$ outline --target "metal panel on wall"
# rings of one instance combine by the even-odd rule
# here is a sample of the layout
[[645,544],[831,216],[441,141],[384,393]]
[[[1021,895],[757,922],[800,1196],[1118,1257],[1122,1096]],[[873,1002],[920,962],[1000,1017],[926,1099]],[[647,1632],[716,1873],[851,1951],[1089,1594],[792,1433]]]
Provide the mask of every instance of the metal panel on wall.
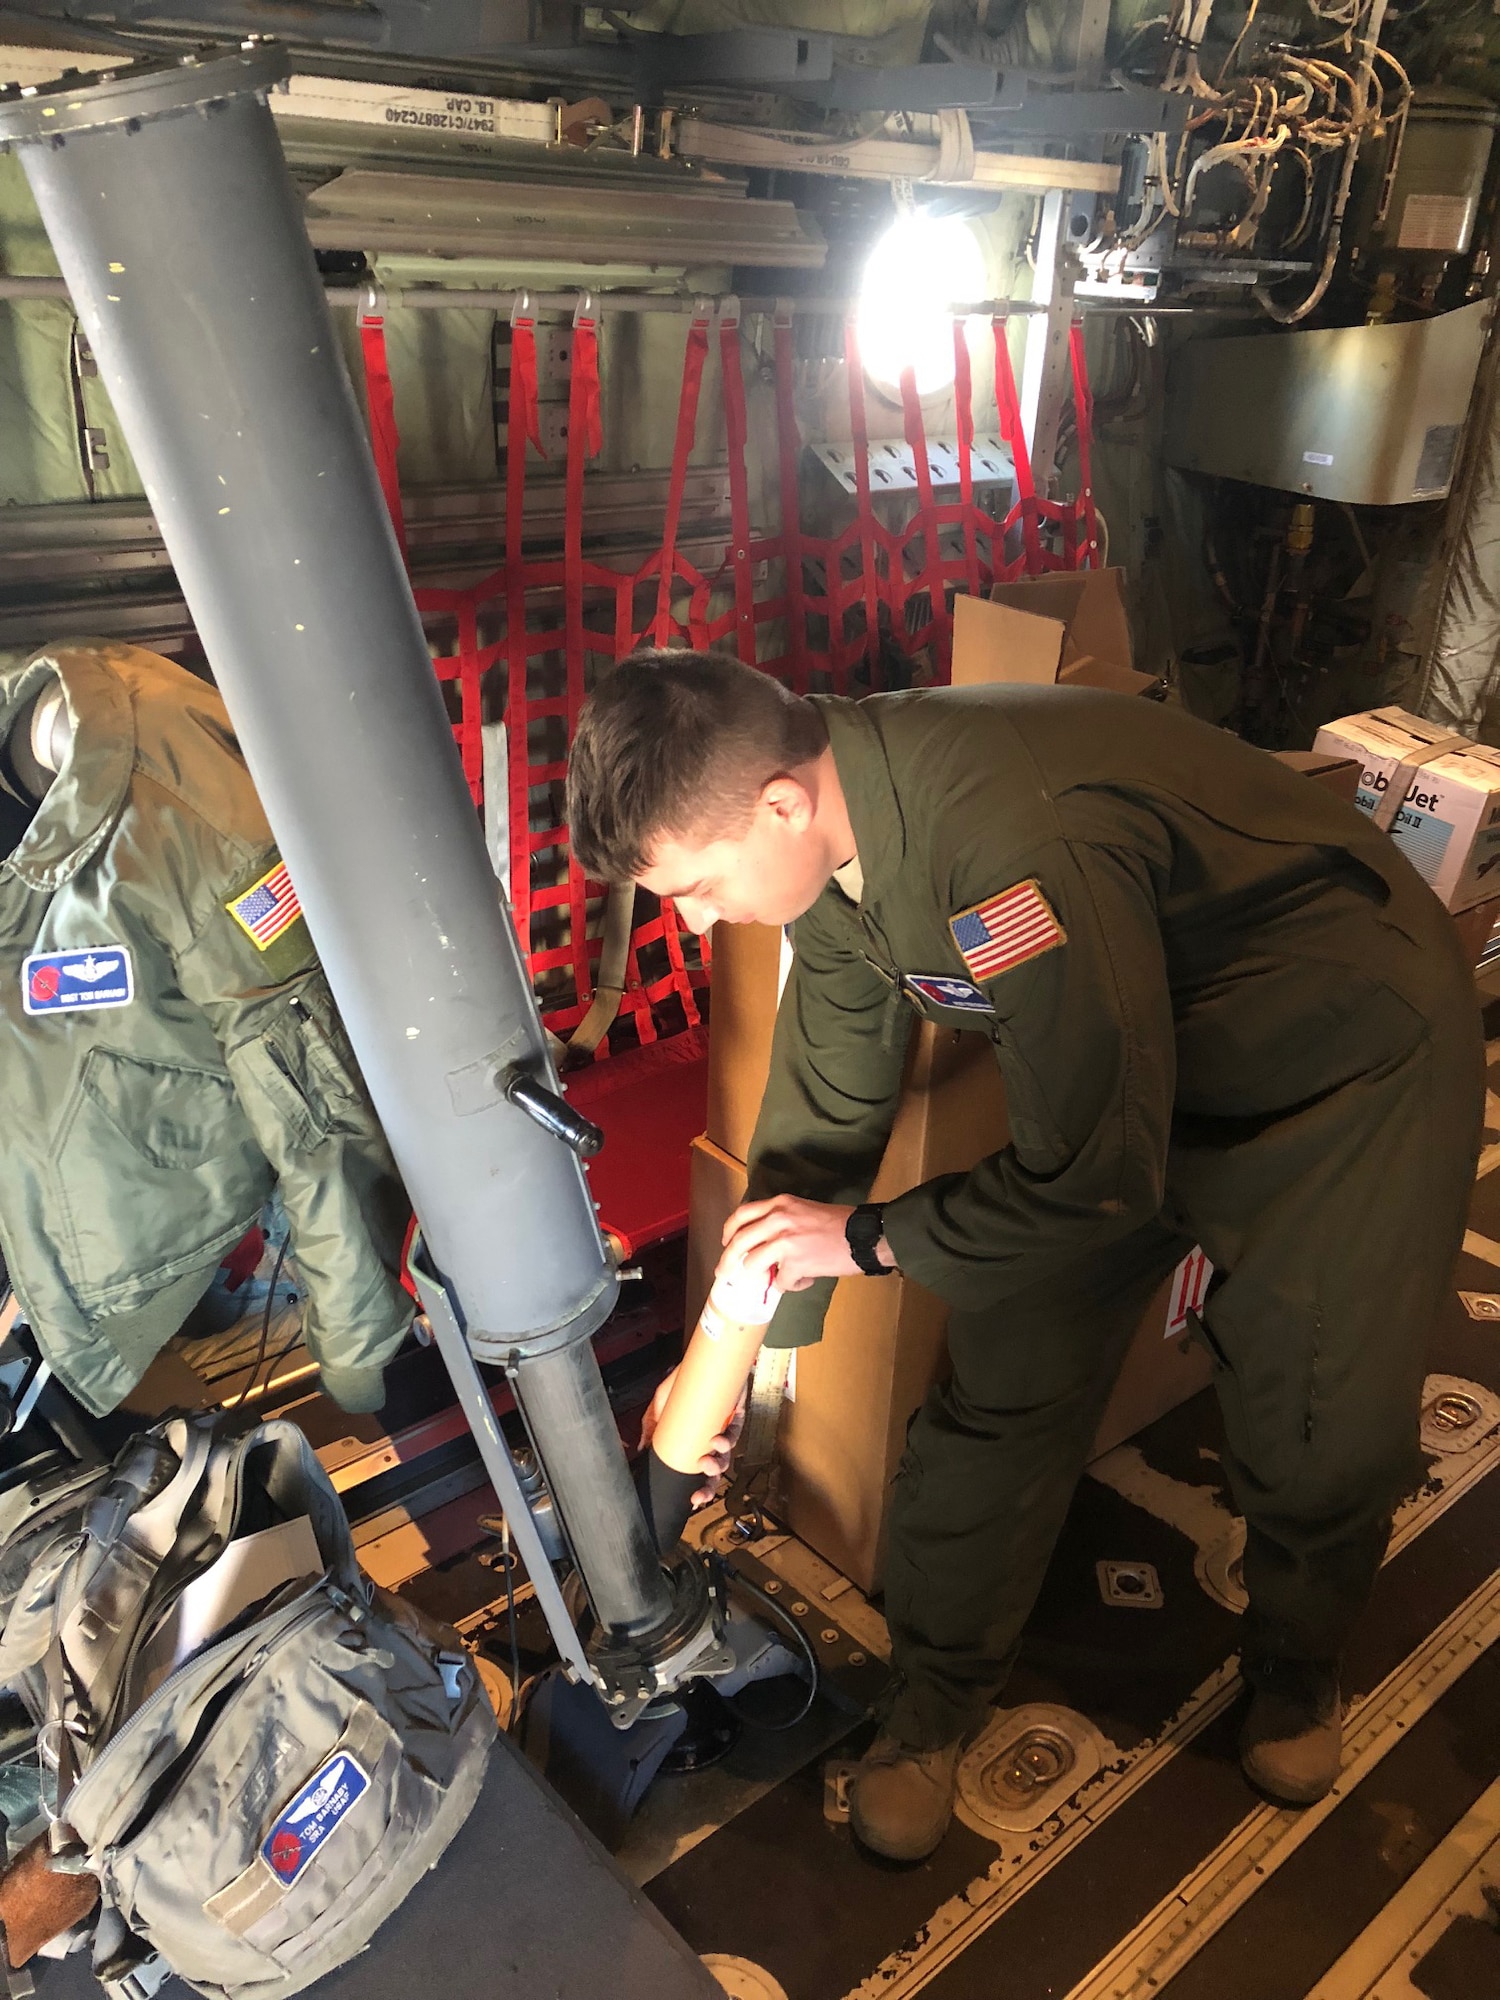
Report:
[[1177,356],[1169,386],[1164,451],[1170,465],[1356,505],[1392,505],[1444,497],[1449,490],[1490,309],[1487,300],[1445,314],[1403,323],[1194,341]]

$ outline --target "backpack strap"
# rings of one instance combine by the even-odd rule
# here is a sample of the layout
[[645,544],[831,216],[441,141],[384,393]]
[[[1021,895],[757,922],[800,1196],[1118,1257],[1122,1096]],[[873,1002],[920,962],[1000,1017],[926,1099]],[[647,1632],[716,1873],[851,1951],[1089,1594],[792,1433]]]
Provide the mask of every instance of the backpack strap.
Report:
[[54,1811],[60,1815],[77,1774],[79,1741],[97,1742],[113,1709],[126,1662],[159,1574],[184,1537],[197,1544],[217,1521],[217,1506],[205,1524],[204,1507],[219,1498],[226,1473],[215,1465],[218,1419],[198,1416],[173,1421],[129,1441],[109,1479],[86,1510],[83,1538],[58,1585],[45,1671],[47,1697],[44,1742],[58,1764]]

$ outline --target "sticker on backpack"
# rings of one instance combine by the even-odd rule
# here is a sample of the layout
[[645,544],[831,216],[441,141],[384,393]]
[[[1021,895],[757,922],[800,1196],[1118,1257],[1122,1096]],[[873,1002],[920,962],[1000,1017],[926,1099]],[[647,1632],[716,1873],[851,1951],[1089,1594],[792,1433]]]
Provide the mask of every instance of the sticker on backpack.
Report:
[[369,1789],[370,1778],[355,1758],[346,1752],[337,1752],[302,1788],[280,1814],[262,1844],[260,1853],[279,1881],[289,1887],[294,1884]]

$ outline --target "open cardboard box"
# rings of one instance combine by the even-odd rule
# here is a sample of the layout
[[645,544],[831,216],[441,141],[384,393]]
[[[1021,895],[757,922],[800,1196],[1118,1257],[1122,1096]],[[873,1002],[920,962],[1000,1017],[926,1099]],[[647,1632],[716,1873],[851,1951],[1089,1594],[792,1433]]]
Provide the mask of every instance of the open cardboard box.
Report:
[[[778,1436],[774,1508],[791,1530],[867,1594],[880,1587],[892,1484],[911,1416],[947,1368],[947,1304],[917,1282],[900,1275],[885,1279],[850,1277],[837,1283],[820,1342],[798,1350]],[[886,1200],[940,1174],[965,1171],[1007,1142],[1004,1085],[987,1038],[922,1022],[913,1034],[898,1111],[872,1194]],[[1187,1337],[1186,1309],[1198,1304],[1209,1272],[1197,1252],[1164,1282],[1146,1309],[1103,1416],[1090,1456],[1098,1456],[1207,1384],[1210,1372],[1204,1350]],[[724,1222],[746,1193],[745,1166],[705,1136],[692,1143],[687,1295],[688,1324],[694,1323],[711,1284]]]
[[1123,571],[1111,569],[1053,574],[995,586],[990,599],[961,595],[955,599],[951,681],[957,686],[1003,682],[1089,686],[1130,694],[1156,694],[1162,689],[1160,678],[1135,670],[1122,589]]

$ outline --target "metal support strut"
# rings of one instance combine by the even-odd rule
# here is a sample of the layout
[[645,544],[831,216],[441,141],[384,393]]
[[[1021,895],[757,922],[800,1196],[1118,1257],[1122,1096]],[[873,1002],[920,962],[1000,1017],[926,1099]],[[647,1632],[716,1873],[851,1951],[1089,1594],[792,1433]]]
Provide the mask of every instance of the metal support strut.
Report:
[[632,1487],[589,1338],[612,1310],[618,1286],[579,1161],[593,1135],[564,1105],[506,905],[493,876],[265,94],[288,70],[279,50],[253,46],[0,93],[0,140],[15,145],[126,436],[415,1208],[433,1267],[468,1353],[443,1345],[472,1422],[477,1358],[507,1366],[606,1646],[631,1649],[650,1675],[655,1652],[681,1653],[681,1616]]

